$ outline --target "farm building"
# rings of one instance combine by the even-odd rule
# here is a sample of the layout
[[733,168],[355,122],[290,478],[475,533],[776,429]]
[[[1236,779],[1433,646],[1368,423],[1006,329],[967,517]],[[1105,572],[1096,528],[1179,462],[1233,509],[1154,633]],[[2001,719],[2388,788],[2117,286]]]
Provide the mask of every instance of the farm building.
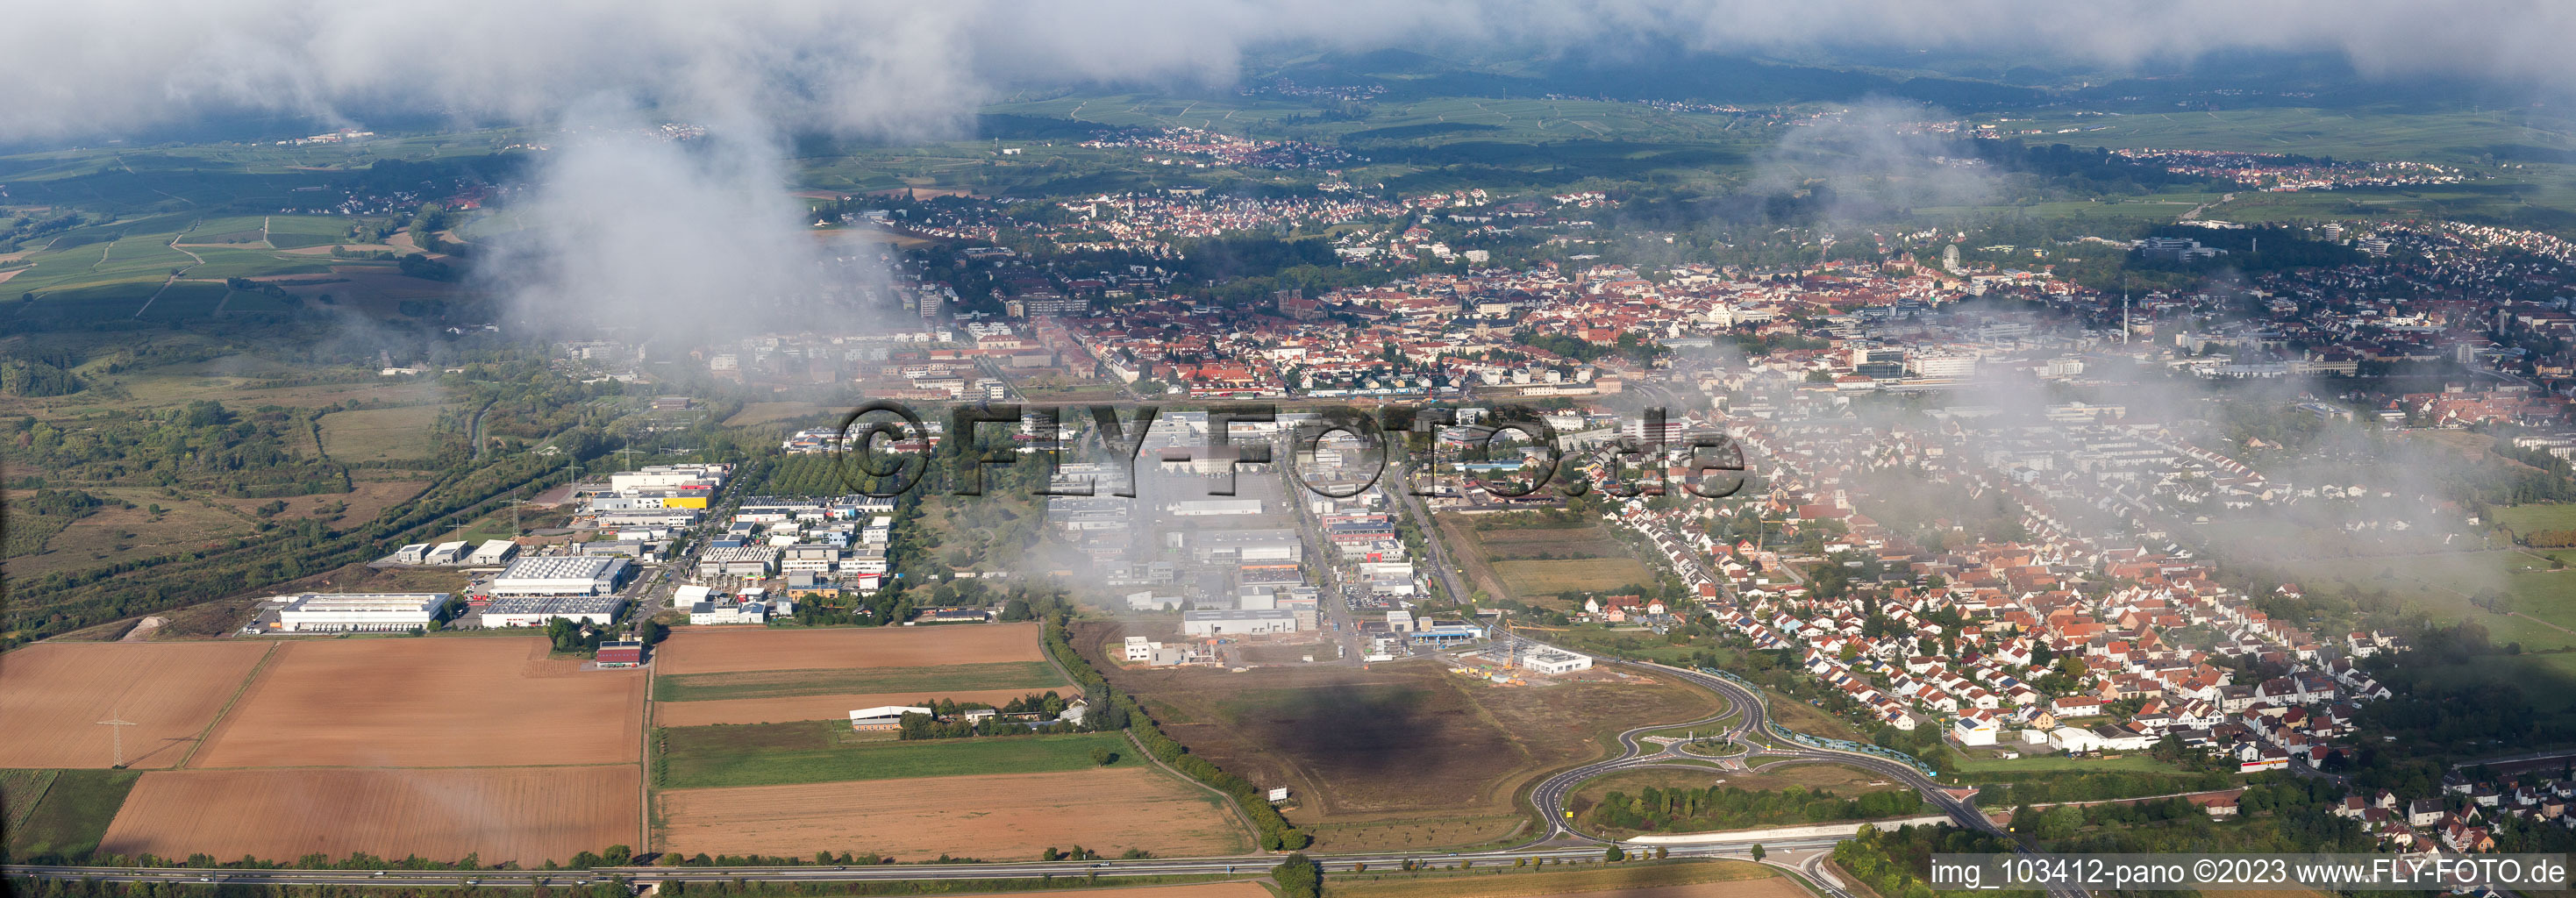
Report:
[[880,706],[849,711],[850,726],[855,731],[884,731],[899,728],[903,715],[908,713],[931,714],[933,709],[923,707],[901,706]]
[[280,612],[276,629],[292,632],[394,632],[427,626],[448,597],[447,593],[368,593],[334,594],[305,593],[292,598]]
[[631,571],[631,563],[623,558],[581,557],[524,557],[511,562],[492,582],[491,591],[497,596],[584,596],[605,595],[621,585]]
[[613,596],[508,596],[494,598],[481,613],[482,625],[487,628],[544,626],[549,619],[558,618],[601,625],[612,624],[625,599]]
[[1519,663],[1522,668],[1539,674],[1558,675],[1589,669],[1593,666],[1593,658],[1585,655],[1553,650],[1542,650],[1522,656]]
[[1280,610],[1184,611],[1183,631],[1186,635],[1198,637],[1231,636],[1297,632],[1299,621],[1295,612]]
[[495,565],[505,563],[515,556],[518,550],[517,544],[508,540],[494,539],[486,541],[476,548],[466,559],[466,564],[477,565]]
[[636,640],[616,640],[602,643],[596,652],[595,659],[600,668],[622,668],[641,666],[644,652],[643,644]]

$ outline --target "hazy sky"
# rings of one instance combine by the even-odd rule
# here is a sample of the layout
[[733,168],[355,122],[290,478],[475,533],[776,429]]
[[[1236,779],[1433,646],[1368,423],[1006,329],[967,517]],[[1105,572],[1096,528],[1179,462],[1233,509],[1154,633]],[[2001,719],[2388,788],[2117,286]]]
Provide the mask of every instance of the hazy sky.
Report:
[[2368,75],[2467,74],[2543,86],[2571,83],[2576,3],[2518,0],[2429,3],[2394,0],[2166,0],[2156,3],[2068,3],[2061,0],[1949,0],[1945,2],[1592,0],[1415,0],[1100,0],[1075,4],[810,0],[721,5],[679,0],[448,0],[434,4],[407,0],[88,0],[74,4],[16,0],[4,6],[11,50],[0,57],[0,142],[87,137],[236,110],[318,113],[399,107],[526,122],[548,122],[572,105],[609,98],[657,102],[677,118],[747,117],[852,133],[901,135],[945,130],[1003,83],[1127,80],[1226,83],[1247,50],[1291,42],[1346,49],[1508,46],[1567,53],[1599,52],[1625,35],[1665,36],[1705,50],[1752,51],[1846,47],[2016,50],[2117,65],[2240,48],[2342,51]]

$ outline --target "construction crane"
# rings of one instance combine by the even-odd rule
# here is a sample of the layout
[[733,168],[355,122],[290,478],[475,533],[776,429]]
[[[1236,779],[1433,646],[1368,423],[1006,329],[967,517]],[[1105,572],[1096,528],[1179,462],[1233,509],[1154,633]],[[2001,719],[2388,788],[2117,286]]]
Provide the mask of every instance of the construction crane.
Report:
[[139,723],[125,721],[120,718],[109,719],[96,724],[110,726],[114,748],[114,760],[113,769],[123,769],[127,765],[122,750],[122,742],[121,735],[124,727],[135,726]]

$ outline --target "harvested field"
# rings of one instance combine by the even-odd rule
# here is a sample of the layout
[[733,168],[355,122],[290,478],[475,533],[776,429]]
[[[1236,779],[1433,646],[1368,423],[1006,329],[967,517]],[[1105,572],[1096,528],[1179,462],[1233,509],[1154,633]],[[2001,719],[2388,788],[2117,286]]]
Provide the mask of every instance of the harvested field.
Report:
[[596,764],[638,761],[645,680],[642,670],[580,671],[578,661],[548,659],[548,644],[541,638],[485,637],[481,638],[344,640],[285,643],[190,765],[199,768],[310,766],[429,767],[531,764]]
[[135,786],[100,845],[104,853],[184,857],[200,851],[223,859],[249,856],[288,862],[313,853],[336,859],[358,852],[393,858],[415,855],[432,860],[456,860],[470,853],[487,865],[516,860],[524,868],[636,841],[640,830],[639,771],[635,765],[427,770],[188,770],[149,773]]
[[1136,847],[1164,856],[1213,855],[1244,850],[1245,840],[1216,797],[1144,767],[1134,768],[667,791],[660,794],[661,848],[682,853],[805,855],[824,849],[874,852],[912,861],[949,853],[999,860],[1033,858],[1046,848],[1078,844],[1111,855]]
[[656,667],[661,675],[867,667],[906,667],[1017,661],[1045,661],[1040,649],[1038,624],[1032,623],[906,628],[844,628],[786,631],[760,629],[676,628],[658,651]]
[[[811,696],[759,699],[671,702],[657,701],[653,707],[654,725],[662,727],[688,727],[721,724],[754,724],[817,720],[845,720],[852,709],[909,704],[921,698],[948,698],[962,703],[977,702],[999,706],[1033,691],[1043,693],[1048,689],[1015,689],[968,691],[925,690],[901,693]],[[1070,687],[1056,687],[1059,693],[1072,694]]]
[[106,643],[66,644],[40,643],[0,655],[0,720],[7,721],[11,736],[0,740],[0,768],[108,768],[113,762],[113,736],[99,720],[124,719],[139,725],[120,728],[128,764],[143,769],[175,766],[238,691],[271,646],[239,643]]

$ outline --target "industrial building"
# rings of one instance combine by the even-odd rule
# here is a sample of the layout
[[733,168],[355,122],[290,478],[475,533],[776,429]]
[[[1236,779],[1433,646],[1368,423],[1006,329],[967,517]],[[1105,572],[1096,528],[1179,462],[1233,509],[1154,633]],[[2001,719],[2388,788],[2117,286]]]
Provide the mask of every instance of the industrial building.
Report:
[[1199,530],[1188,533],[1187,540],[1196,559],[1203,563],[1223,563],[1294,562],[1302,560],[1303,542],[1294,529]]
[[468,565],[496,565],[504,563],[516,556],[519,546],[510,540],[494,539],[486,541],[476,548],[466,559]]
[[849,711],[850,726],[856,732],[897,730],[904,715],[910,713],[929,715],[934,712],[930,708],[911,706],[880,706]]
[[1297,613],[1284,610],[1217,610],[1213,611],[1189,611],[1183,613],[1183,630],[1186,635],[1197,637],[1235,636],[1296,632],[1300,627]]
[[1520,667],[1535,673],[1549,675],[1559,675],[1589,669],[1593,666],[1593,658],[1589,656],[1550,649],[1523,654],[1520,659]]
[[1428,621],[1418,620],[1409,639],[1418,644],[1449,645],[1483,639],[1486,631],[1479,625],[1468,620],[1437,619]]
[[645,648],[639,640],[616,640],[602,643],[595,654],[595,661],[599,668],[625,668],[641,666]]
[[1264,512],[1264,502],[1257,498],[1226,498],[1185,500],[1170,504],[1167,509],[1175,517],[1245,516],[1258,516]]
[[765,603],[726,601],[699,601],[685,605],[688,610],[690,624],[699,626],[722,625],[763,624],[767,621],[768,607]]
[[494,598],[481,612],[481,623],[486,628],[544,626],[550,619],[557,618],[605,626],[614,622],[625,601],[620,597],[601,595],[525,595]]
[[448,598],[447,593],[367,593],[333,594],[306,593],[292,597],[280,612],[276,629],[289,632],[399,632],[427,626]]
[[612,592],[626,580],[632,569],[629,559],[614,557],[549,557],[522,557],[510,563],[491,583],[491,592],[496,596],[601,596]]
[[460,562],[464,557],[470,544],[465,541],[459,540],[438,544],[428,551],[421,563],[429,565],[451,565]]
[[634,471],[612,473],[609,478],[611,490],[621,492],[650,489],[679,489],[693,487],[712,489],[721,487],[730,473],[732,466],[727,464],[677,464],[646,466]]
[[699,556],[697,576],[708,577],[727,575],[749,577],[767,577],[772,571],[781,550],[767,546],[737,546],[710,547]]

